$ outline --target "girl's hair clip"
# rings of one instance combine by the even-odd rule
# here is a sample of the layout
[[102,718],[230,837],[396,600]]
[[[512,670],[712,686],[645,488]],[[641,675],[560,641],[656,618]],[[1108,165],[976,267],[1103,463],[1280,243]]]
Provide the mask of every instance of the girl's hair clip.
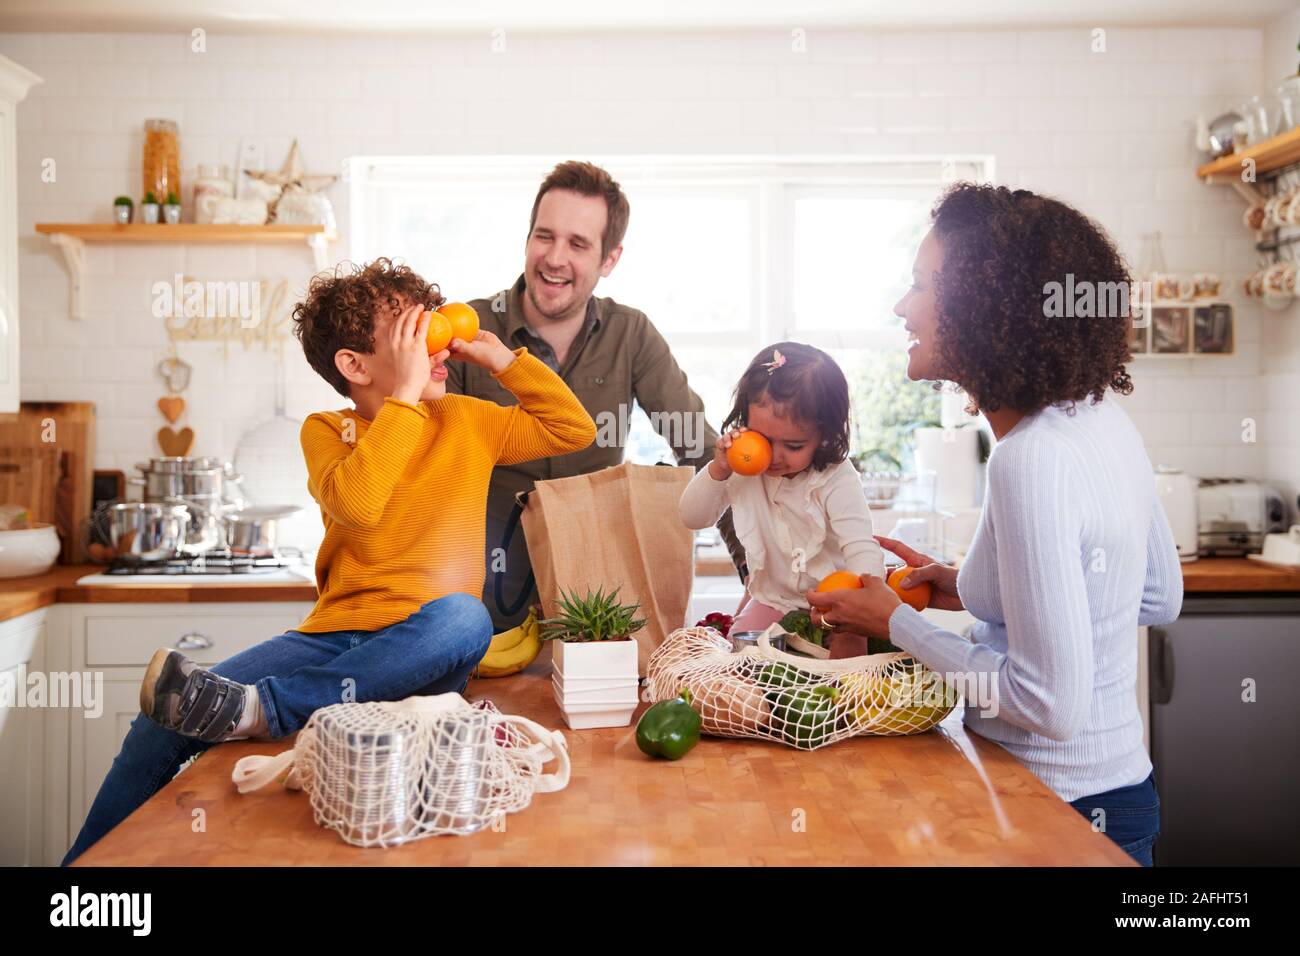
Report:
[[764,367],[770,376],[776,369],[784,366],[786,359],[778,350],[774,350],[773,355],[773,361],[766,363],[762,363],[762,367]]

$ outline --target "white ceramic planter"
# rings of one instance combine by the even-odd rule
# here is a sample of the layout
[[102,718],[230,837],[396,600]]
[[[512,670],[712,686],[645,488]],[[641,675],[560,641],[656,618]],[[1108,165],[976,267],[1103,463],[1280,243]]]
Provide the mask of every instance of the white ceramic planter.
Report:
[[0,531],[0,578],[22,577],[44,573],[52,567],[61,550],[61,543],[52,524],[36,524],[32,528]]
[[573,730],[628,726],[637,705],[638,667],[638,645],[634,639],[618,641],[588,642],[555,642],[553,653],[553,688],[557,702],[569,727]]

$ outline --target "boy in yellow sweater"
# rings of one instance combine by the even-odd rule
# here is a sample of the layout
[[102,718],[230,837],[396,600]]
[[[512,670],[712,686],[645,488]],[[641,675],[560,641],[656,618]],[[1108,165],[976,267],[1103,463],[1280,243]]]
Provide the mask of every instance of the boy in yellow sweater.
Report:
[[[216,742],[255,736],[281,737],[299,730],[316,709],[343,701],[399,700],[411,695],[461,691],[491,641],[491,619],[481,602],[487,488],[493,467],[582,450],[595,439],[595,423],[563,381],[523,347],[511,352],[489,331],[430,356],[426,349],[427,313],[444,302],[437,288],[403,266],[382,259],[347,273],[317,277],[293,316],[309,364],[355,407],[312,414],[300,432],[311,492],[320,505],[326,532],[315,565],[320,599],[302,624],[206,670],[170,648],[156,652],[141,686],[141,709],[65,863],[76,857],[166,783],[185,760]],[[509,407],[445,391],[449,357],[484,366],[520,403]]]

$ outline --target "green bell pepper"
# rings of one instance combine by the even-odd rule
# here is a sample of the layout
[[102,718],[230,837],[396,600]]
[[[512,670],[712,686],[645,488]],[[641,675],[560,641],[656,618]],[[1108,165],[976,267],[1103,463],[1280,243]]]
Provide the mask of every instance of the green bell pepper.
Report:
[[756,683],[766,691],[781,690],[809,683],[813,679],[795,666],[782,662],[773,662],[765,665],[761,668],[755,678]]
[[690,705],[690,692],[684,688],[677,698],[656,703],[644,713],[638,722],[636,730],[636,739],[639,749],[649,756],[675,760],[680,759],[700,741],[701,717]]
[[773,724],[780,727],[786,741],[800,749],[813,749],[824,741],[833,732],[835,723],[835,705],[839,695],[839,688],[832,686],[790,688],[780,692],[776,697],[773,708]]

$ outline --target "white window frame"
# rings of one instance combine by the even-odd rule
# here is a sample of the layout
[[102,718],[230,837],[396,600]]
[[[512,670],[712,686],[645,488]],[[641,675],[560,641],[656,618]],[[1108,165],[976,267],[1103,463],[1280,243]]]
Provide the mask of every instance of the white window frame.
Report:
[[[987,154],[876,156],[826,155],[783,156],[687,155],[612,155],[583,157],[610,170],[625,189],[668,184],[694,189],[750,187],[755,205],[751,299],[754,311],[745,346],[794,337],[825,349],[902,349],[906,335],[899,329],[863,329],[855,331],[799,330],[779,317],[793,315],[792,250],[794,200],[800,195],[840,185],[864,195],[892,190],[935,189],[959,179],[990,183],[994,178],[994,156]],[[372,247],[369,194],[376,189],[406,189],[422,181],[467,182],[522,186],[534,192],[549,169],[572,156],[545,155],[466,156],[360,156],[349,159],[345,173],[350,185],[350,247],[358,260],[381,254]],[[665,332],[673,347],[738,347],[737,332]],[[383,254],[401,256],[401,250],[383,250]]]

